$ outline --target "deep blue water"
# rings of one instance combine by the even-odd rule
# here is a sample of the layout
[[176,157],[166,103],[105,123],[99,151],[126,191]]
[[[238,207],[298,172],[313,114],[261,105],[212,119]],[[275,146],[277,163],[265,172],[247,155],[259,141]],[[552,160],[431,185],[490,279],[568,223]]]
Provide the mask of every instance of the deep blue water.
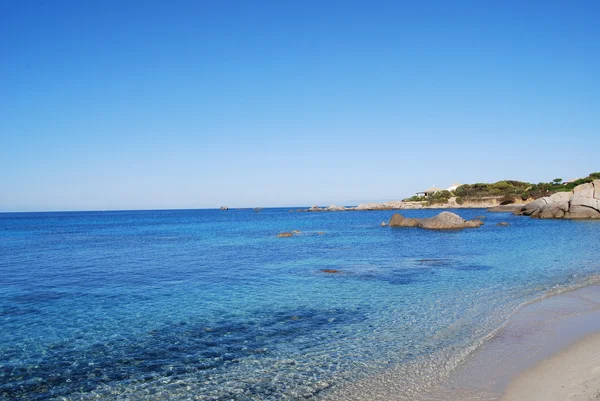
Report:
[[[600,222],[550,221],[475,210],[458,210],[464,218],[487,215],[483,228],[448,232],[379,227],[393,212],[290,213],[288,209],[263,209],[259,214],[249,210],[207,210],[0,214],[0,399],[152,399],[269,400],[323,398],[350,381],[365,380],[393,367],[401,372],[408,391],[453,368],[464,355],[501,324],[519,305],[556,289],[576,285],[599,273]],[[403,211],[406,216],[431,216],[440,211]],[[291,238],[276,238],[281,231],[301,230],[301,234]],[[511,227],[496,227],[498,221],[510,221]],[[324,273],[320,269],[337,269],[339,274]]]

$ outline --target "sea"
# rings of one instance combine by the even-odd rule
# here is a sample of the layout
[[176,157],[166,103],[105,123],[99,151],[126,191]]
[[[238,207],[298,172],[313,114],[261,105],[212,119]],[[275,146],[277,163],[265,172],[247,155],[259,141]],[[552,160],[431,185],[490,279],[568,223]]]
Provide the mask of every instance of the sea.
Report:
[[[418,400],[426,391],[444,380],[469,356],[496,333],[520,307],[549,295],[597,281],[600,270],[600,221],[539,220],[507,213],[489,213],[480,208],[453,211],[468,219],[480,216],[486,224],[479,228],[451,231],[382,227],[394,211],[331,212],[301,213],[294,208],[261,209],[11,213],[0,214],[0,400],[204,400],[209,401],[308,400],[370,399],[368,392],[382,376],[395,381],[398,399]],[[431,217],[440,210],[402,210],[406,217]],[[280,238],[277,234],[296,230],[294,237]]]

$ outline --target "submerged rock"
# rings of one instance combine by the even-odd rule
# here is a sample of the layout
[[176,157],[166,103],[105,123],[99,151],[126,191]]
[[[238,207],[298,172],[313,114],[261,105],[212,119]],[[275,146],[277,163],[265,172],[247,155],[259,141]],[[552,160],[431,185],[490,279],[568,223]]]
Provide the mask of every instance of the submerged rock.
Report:
[[389,227],[417,227],[427,229],[439,230],[452,229],[473,228],[478,227],[484,224],[482,220],[473,220],[467,221],[455,214],[450,212],[442,212],[434,217],[418,219],[414,218],[406,218],[400,214],[394,214],[389,223]]
[[282,232],[277,235],[277,237],[283,238],[284,237],[293,237],[294,234],[291,232]]
[[509,226],[511,225],[507,222],[500,222],[495,225],[497,226]]
[[339,270],[335,269],[321,269],[320,271],[324,273],[332,274],[336,274],[341,273]]

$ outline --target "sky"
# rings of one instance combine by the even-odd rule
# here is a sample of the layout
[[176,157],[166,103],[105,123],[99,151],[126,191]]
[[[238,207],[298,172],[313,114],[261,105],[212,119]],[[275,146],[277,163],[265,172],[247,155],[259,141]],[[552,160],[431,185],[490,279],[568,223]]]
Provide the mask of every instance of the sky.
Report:
[[232,1],[110,1],[0,1],[0,211],[93,210],[327,205],[403,199],[431,186],[446,187],[454,183],[491,182],[506,179],[537,182],[580,177],[600,169],[600,5],[598,1]]

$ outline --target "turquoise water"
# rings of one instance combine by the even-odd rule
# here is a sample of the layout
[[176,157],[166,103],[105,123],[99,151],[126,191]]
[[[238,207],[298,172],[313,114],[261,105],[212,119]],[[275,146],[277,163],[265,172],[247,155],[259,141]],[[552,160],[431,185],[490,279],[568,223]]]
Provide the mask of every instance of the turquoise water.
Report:
[[[550,221],[475,210],[458,210],[464,218],[487,215],[483,228],[447,232],[379,227],[393,212],[290,213],[288,209],[263,209],[259,214],[249,210],[214,211],[210,210],[0,214],[0,400],[82,399],[316,400],[331,397],[350,382],[366,381],[390,370],[398,371],[407,395],[416,399],[421,390],[449,372],[479,343],[500,326],[519,305],[553,291],[584,283],[600,271],[600,222]],[[433,216],[438,210],[403,211],[409,217]],[[301,234],[291,238],[276,238],[281,231],[301,230]],[[496,227],[498,221],[509,221],[511,227]],[[324,273],[320,269],[337,269],[337,274]]]

